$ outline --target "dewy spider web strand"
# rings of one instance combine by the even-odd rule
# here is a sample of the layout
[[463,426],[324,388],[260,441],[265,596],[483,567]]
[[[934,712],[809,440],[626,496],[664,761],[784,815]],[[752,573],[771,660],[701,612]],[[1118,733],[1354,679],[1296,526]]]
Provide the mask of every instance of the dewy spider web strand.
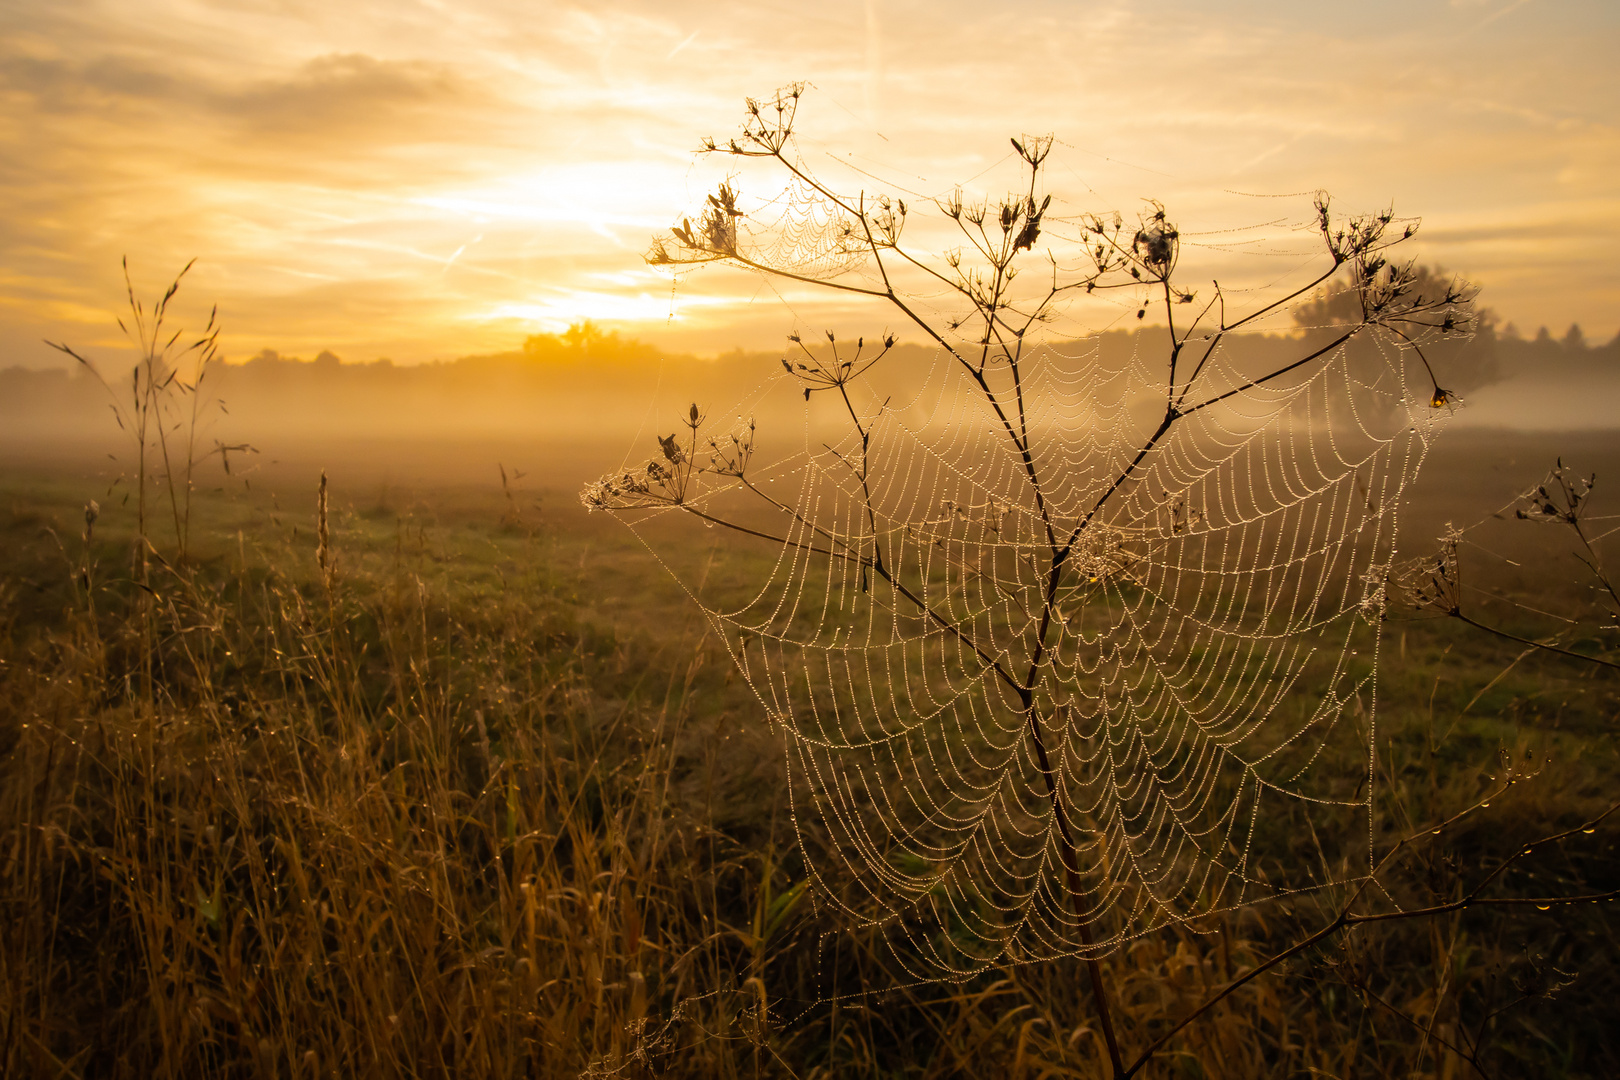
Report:
[[[1014,399],[1005,365],[977,378],[943,354],[910,401],[853,400],[840,438],[807,417],[803,450],[767,469],[750,463],[700,488],[689,459],[698,449],[696,412],[690,449],[586,492],[591,506],[684,508],[716,520],[752,500],[749,543],[777,542],[769,573],[742,603],[703,609],[786,746],[794,826],[816,876],[850,886],[819,890],[858,925],[882,930],[897,966],[917,978],[970,975],[996,962],[1106,953],[1163,925],[1359,880],[1372,870],[1376,658],[1401,496],[1422,461],[1437,415],[1402,349],[1338,349],[1256,384],[1238,346],[1223,345],[1201,367],[1193,406],[1153,433],[1150,403],[1166,395],[1165,371],[1135,350],[1118,362],[1095,340],[1022,348],[1017,421],[991,407]],[[793,189],[765,227],[749,226],[750,259],[807,276],[865,273],[866,250],[849,244],[849,219]],[[1367,842],[1335,881],[1280,855],[1270,822],[1301,818]],[[1068,884],[1059,805],[1073,831],[1079,890]],[[1073,536],[1063,576],[1051,591],[1052,538]],[[1044,735],[1045,768],[1036,757],[1023,692]],[[826,411],[847,386],[805,408]],[[1013,685],[1035,657],[1034,681]],[[1346,748],[1362,763],[1346,773]]]
[[[1424,448],[1398,356],[1390,356],[1381,426],[1363,423],[1354,396],[1374,392],[1348,372],[1343,351],[1292,386],[1259,388],[1190,418],[1157,447],[1132,488],[1085,538],[1073,578],[1057,595],[1058,622],[1040,693],[1064,801],[1081,821],[1089,919],[1109,930],[1094,947],[1104,951],[1161,924],[1331,882],[1279,880],[1275,866],[1255,874],[1255,836],[1267,799],[1295,800],[1323,811],[1370,813],[1371,787],[1352,797],[1342,775],[1317,776],[1312,768],[1337,733],[1371,747],[1370,697],[1379,569],[1390,563],[1397,505]],[[894,956],[915,975],[968,974],[1006,956],[1029,959],[1077,953],[1076,918],[1060,878],[1050,807],[1024,737],[1020,713],[974,648],[1012,665],[1021,658],[1041,604],[1043,529],[1018,489],[1022,476],[966,384],[945,373],[946,388],[908,410],[868,416],[877,471],[872,492],[883,556],[928,606],[966,633],[948,633],[838,552],[872,551],[863,495],[850,462],[860,457],[857,438],[797,455],[776,473],[797,486],[786,539],[769,582],[741,608],[706,610],[787,746],[796,789],[811,800],[793,811],[823,821],[848,878],[865,885],[865,905],[850,913],[895,933]],[[1057,521],[1074,522],[1142,437],[1125,409],[1097,398],[1108,379],[1052,350],[1029,370],[1037,457],[1065,481],[1047,491]],[[1284,702],[1307,689],[1317,703],[1299,719],[1284,716]],[[1133,359],[1122,392],[1147,390],[1146,369]]]

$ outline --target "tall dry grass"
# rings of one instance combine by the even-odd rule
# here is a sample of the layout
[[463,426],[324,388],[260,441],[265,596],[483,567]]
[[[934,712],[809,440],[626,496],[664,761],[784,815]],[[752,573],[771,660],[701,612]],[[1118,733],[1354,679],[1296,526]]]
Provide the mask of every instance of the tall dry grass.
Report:
[[[788,1073],[787,1056],[821,1074],[872,1073],[902,1045],[940,1073],[1069,1061],[1069,1075],[1090,1075],[1084,1034],[1060,1019],[1075,988],[1014,970],[980,988],[900,990],[912,1017],[859,997],[797,1027],[780,1027],[820,992],[809,905],[781,859],[716,830],[717,767],[712,716],[693,732],[693,690],[705,658],[654,675],[631,646],[595,637],[541,597],[509,593],[491,606],[434,594],[401,546],[387,572],[343,575],[330,525],[317,521],[318,553],[288,553],[304,574],[272,569],[241,549],[227,568],[162,571],[153,590],[103,588],[99,613],[82,603],[49,629],[8,626],[4,687],[7,723],[0,881],[7,911],[0,950],[0,1036],[7,1076],[569,1076],[592,1073],[734,1076]],[[883,960],[853,941],[844,994],[884,984]]]
[[726,857],[663,809],[673,711],[612,701],[592,687],[594,676],[626,669],[626,658],[528,599],[454,611],[402,565],[387,580],[343,581],[325,554],[312,582],[242,563],[221,579],[173,569],[98,619],[85,607],[48,634],[13,633],[5,667],[8,756],[3,780],[5,929],[0,961],[7,1075],[261,1076],[564,1075],[625,1059],[631,1022],[714,981],[704,954],[673,946],[704,937],[683,897],[691,880],[723,872]]
[[[111,510],[56,562],[54,590],[41,602],[10,578],[0,613],[0,1072],[11,1077],[1103,1076],[1107,1067],[1078,965],[1002,965],[965,984],[910,984],[876,928],[848,924],[803,887],[805,852],[787,849],[773,743],[736,704],[719,648],[693,640],[620,638],[592,629],[545,581],[541,546],[528,551],[534,575],[491,585],[469,555],[332,510],[300,517],[289,541],[221,532],[188,564],[155,557],[148,589],[98,569],[128,559]],[[1524,931],[1542,959],[1526,967],[1499,925],[1460,915],[1338,942],[1244,988],[1174,1041],[1143,1076],[1476,1076],[1451,1045],[1491,1007],[1481,988],[1533,997],[1582,967],[1581,1002],[1615,983],[1601,914]],[[1266,907],[1147,938],[1105,961],[1123,1043],[1141,1048],[1223,986],[1310,930],[1321,912]],[[1485,769],[1456,770],[1396,725],[1385,783],[1416,819],[1476,797]],[[1494,1074],[1588,1075],[1579,1017],[1560,1029],[1540,1012],[1546,1046],[1501,1019]],[[1503,823],[1484,823],[1390,882],[1414,899],[1451,887],[1502,847]],[[1574,793],[1529,785],[1520,799],[1529,831],[1573,813]],[[1556,870],[1558,888],[1607,873],[1579,854]],[[1305,860],[1336,842],[1281,820]],[[490,506],[489,533],[511,537],[510,507]],[[858,909],[859,881],[827,878]]]

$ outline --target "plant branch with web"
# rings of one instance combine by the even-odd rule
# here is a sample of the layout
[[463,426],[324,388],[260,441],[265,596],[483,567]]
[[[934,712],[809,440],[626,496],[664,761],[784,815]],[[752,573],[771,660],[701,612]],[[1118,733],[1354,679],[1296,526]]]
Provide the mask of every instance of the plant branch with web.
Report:
[[[1154,201],[1129,223],[1120,213],[1058,217],[1042,184],[1051,138],[1012,139],[1023,181],[1003,199],[976,201],[957,190],[933,203],[959,245],[937,253],[911,247],[905,234],[918,209],[895,197],[839,191],[807,168],[793,140],[801,86],[749,104],[740,134],[702,150],[778,170],[783,194],[753,206],[731,180],[647,252],[652,265],[728,264],[763,276],[863,297],[922,334],[937,352],[931,372],[898,403],[870,383],[894,358],[895,334],[791,341],[781,376],[802,391],[811,436],[802,450],[762,465],[754,422],[715,435],[697,405],[650,463],[588,485],[582,501],[630,521],[686,513],[774,548],[771,573],[743,603],[705,610],[787,747],[797,829],[817,822],[830,863],[864,891],[848,915],[886,935],[896,965],[916,979],[969,976],[993,964],[1073,957],[1087,965],[1113,1073],[1134,1074],[1159,1044],[1127,1068],[1111,1017],[1099,961],[1141,934],[1241,907],[1310,893],[1350,897],[1325,935],[1373,917],[1381,865],[1374,838],[1376,667],[1399,505],[1451,400],[1424,353],[1429,341],[1472,329],[1473,290],[1458,281],[1435,287],[1397,253],[1417,227],[1386,212],[1340,219],[1323,195],[1313,205],[1321,265],[1304,280],[1241,312],[1218,283],[1204,300],[1180,283],[1181,231]],[[1112,295],[1165,322],[1165,355],[1118,360],[1068,327],[1074,307]],[[1246,348],[1266,320],[1329,288],[1354,289],[1361,317],[1320,337]],[[1330,881],[1276,858],[1270,820],[1292,814],[1360,849]],[[1376,342],[1371,365],[1344,346],[1358,338]]]

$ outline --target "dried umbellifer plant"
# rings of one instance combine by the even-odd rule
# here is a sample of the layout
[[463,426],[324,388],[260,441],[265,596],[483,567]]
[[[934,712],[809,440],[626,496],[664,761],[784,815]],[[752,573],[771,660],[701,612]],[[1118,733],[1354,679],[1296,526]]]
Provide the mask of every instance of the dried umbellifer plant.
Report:
[[[688,514],[764,547],[770,569],[744,602],[704,610],[785,746],[796,825],[814,875],[835,871],[854,885],[819,895],[881,938],[901,979],[966,978],[997,964],[1072,958],[1086,967],[1110,1073],[1133,1076],[1178,1033],[1241,985],[1306,950],[1373,922],[1437,915],[1442,907],[1401,908],[1382,883],[1397,864],[1482,805],[1390,844],[1377,842],[1380,786],[1373,743],[1377,649],[1396,551],[1396,508],[1453,401],[1426,354],[1430,342],[1471,331],[1474,290],[1462,281],[1435,282],[1399,253],[1418,226],[1387,211],[1341,216],[1321,194],[1311,210],[1318,268],[1265,300],[1181,283],[1185,237],[1164,206],[1151,201],[1137,214],[1066,212],[1043,187],[1052,138],[1013,138],[1020,185],[999,200],[955,192],[932,201],[932,223],[955,239],[909,242],[926,201],[840,190],[808,168],[793,139],[802,86],[748,105],[741,132],[702,151],[776,171],[772,198],[750,202],[737,175],[648,250],[648,262],[675,269],[715,263],[869,302],[926,340],[937,360],[905,398],[872,383],[898,353],[893,328],[810,341],[791,334],[780,372],[808,413],[804,449],[765,459],[766,433],[741,418],[715,431],[697,403],[648,463],[589,484],[582,502],[641,529],[648,518]],[[1169,927],[1198,930],[1232,910],[1293,903],[1313,896],[1329,913],[1323,924],[1174,1022],[1126,1039],[1115,1022],[1101,961],[1132,941]],[[1283,354],[1246,344],[1249,333],[1332,288],[1352,290],[1360,316]],[[1163,355],[1118,360],[1078,329],[1089,313],[1143,321],[1151,310],[1165,330]],[[1279,816],[1342,842],[1342,869],[1328,878],[1291,858],[1266,824]],[[1442,908],[1453,912],[1484,899],[1492,874]]]
[[[1537,651],[1554,654],[1601,667],[1620,669],[1620,663],[1601,652],[1583,652],[1570,648],[1562,638],[1582,624],[1580,619],[1564,619],[1563,633],[1543,638],[1527,638],[1485,621],[1465,599],[1461,554],[1470,530],[1448,526],[1435,551],[1396,565],[1391,576],[1399,601],[1413,612],[1452,618],[1478,630]],[[1575,540],[1574,557],[1586,568],[1602,609],[1601,628],[1609,633],[1620,627],[1620,596],[1603,562],[1599,535],[1594,535],[1587,520],[1596,474],[1582,476],[1563,464],[1561,457],[1539,485],[1520,494],[1510,507],[1516,520],[1565,527]]]

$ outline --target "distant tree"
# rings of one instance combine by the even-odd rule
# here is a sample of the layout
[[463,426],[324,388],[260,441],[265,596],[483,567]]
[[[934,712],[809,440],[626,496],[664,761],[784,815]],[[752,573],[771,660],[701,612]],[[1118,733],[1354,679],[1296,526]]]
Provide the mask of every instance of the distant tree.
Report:
[[[1462,396],[1500,379],[1501,371],[1497,349],[1496,315],[1490,309],[1478,309],[1469,320],[1448,325],[1442,318],[1437,328],[1430,328],[1423,343],[1402,341],[1393,333],[1359,335],[1345,346],[1356,356],[1354,362],[1364,367],[1377,362],[1373,358],[1378,351],[1399,347],[1418,354],[1436,370],[1444,370],[1447,389]],[[1360,300],[1354,286],[1345,285],[1323,292],[1295,309],[1293,319],[1309,340],[1328,340],[1346,327],[1357,324],[1361,316]],[[1413,293],[1418,298],[1446,296],[1464,285],[1459,278],[1440,269],[1421,265],[1412,265]]]
[[655,358],[656,350],[644,342],[622,337],[618,331],[605,331],[589,319],[573,323],[560,334],[543,333],[531,335],[524,341],[523,352],[526,359],[547,364],[588,362],[603,363],[631,362]]

